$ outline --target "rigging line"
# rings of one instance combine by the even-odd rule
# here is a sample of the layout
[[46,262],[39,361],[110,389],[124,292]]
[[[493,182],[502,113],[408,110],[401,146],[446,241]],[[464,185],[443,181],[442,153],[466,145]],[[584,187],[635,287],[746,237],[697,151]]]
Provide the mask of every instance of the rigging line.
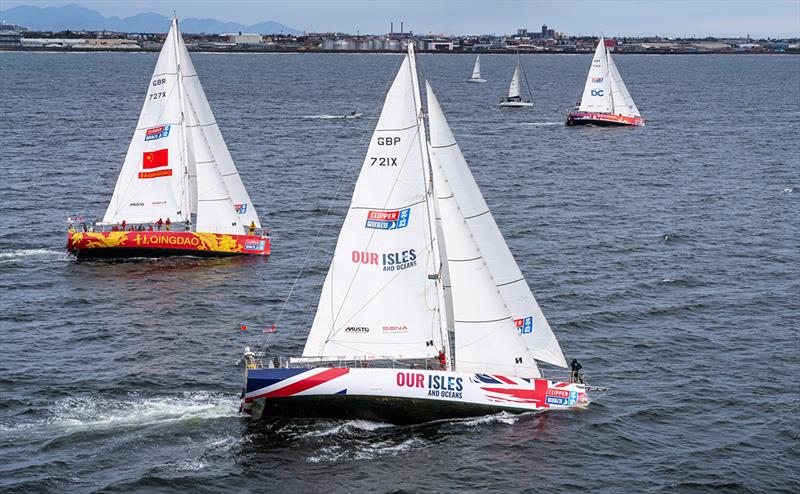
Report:
[[[326,209],[325,215],[319,223],[317,230],[299,268],[296,276],[273,324],[276,328],[279,323],[298,282],[304,271],[313,250],[316,246],[320,235],[332,211],[342,189],[349,175],[342,173],[337,183],[334,195]],[[363,148],[367,140],[371,139],[374,132],[368,130],[362,134],[358,147],[359,149]],[[309,326],[309,321],[314,313],[308,309],[312,303],[310,299],[306,306],[307,315],[304,326]],[[262,354],[265,353],[271,339],[274,333],[269,333],[262,348]],[[393,79],[391,79],[385,84],[381,94],[385,95],[393,83]],[[372,109],[374,113],[383,102],[384,98],[376,101]],[[326,257],[331,258],[336,245],[335,243],[332,248],[326,252]],[[260,313],[256,315],[256,319],[266,313],[267,309],[263,309]],[[328,270],[324,270],[321,276],[328,276]],[[330,265],[330,271],[334,270],[332,261]],[[402,64],[403,59],[401,58],[397,66]]]
[[523,64],[522,65],[521,58],[519,52],[517,52],[518,58],[519,63],[523,73],[523,77],[524,77],[531,101],[533,101],[532,91],[531,91],[528,80],[526,71]]

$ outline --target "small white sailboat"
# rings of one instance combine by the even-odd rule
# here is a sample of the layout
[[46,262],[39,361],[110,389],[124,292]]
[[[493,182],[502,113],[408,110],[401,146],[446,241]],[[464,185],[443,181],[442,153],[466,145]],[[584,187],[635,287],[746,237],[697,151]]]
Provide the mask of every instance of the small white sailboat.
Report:
[[236,168],[205,95],[178,27],[178,20],[174,18],[148,85],[140,116],[110,202],[103,219],[89,224],[69,224],[67,249],[78,256],[113,257],[184,255],[200,256],[265,255],[270,254],[270,237],[262,228],[259,218]]
[[[513,108],[529,107],[533,106],[532,95],[529,88],[527,89],[532,100],[523,100],[521,96],[521,83],[522,79],[521,74],[522,68],[520,59],[518,53],[518,58],[514,73],[509,87],[508,96],[503,98],[500,103],[500,107]],[[526,87],[527,85],[527,77],[526,79]]]
[[473,83],[483,83],[487,82],[485,79],[481,78],[480,56],[478,55],[476,59],[472,75],[465,81]]
[[270,357],[245,349],[245,375],[241,409],[256,419],[269,416],[356,418],[406,423],[489,414],[504,411],[515,413],[582,408],[589,405],[588,388],[575,373],[570,380],[543,378],[536,361],[567,367],[561,348],[511,253],[454,138],[432,89],[426,86],[430,133],[428,140],[412,44],[388,93],[359,175],[302,356],[293,358]]
[[644,126],[645,122],[625,85],[605,42],[604,38],[601,37],[596,48],[581,99],[574,110],[568,113],[566,125],[627,126]]

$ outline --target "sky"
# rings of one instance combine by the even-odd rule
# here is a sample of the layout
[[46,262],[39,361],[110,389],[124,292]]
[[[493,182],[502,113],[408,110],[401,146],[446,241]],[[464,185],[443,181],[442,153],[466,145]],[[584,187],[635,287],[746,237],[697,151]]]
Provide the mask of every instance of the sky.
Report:
[[156,12],[170,16],[175,9],[179,17],[213,18],[222,21],[233,21],[247,25],[270,20],[307,32],[338,32],[377,34],[389,32],[389,21],[394,21],[396,32],[403,20],[405,29],[421,34],[501,34],[512,33],[521,28],[538,31],[543,23],[552,29],[572,35],[647,36],[659,35],[668,37],[691,36],[740,37],[748,34],[755,38],[770,37],[783,38],[800,36],[800,0],[488,0],[162,0],[75,0],[69,1],[47,0],[1,0],[0,8],[5,9],[20,5],[57,6],[73,3],[99,11],[102,15],[125,17],[144,12]]

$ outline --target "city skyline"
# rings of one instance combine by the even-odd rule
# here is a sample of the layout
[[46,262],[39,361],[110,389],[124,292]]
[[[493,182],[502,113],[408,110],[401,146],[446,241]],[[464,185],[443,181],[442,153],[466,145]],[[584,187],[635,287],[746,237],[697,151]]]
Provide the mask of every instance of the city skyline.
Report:
[[529,1],[499,0],[492,2],[464,0],[440,0],[434,1],[412,0],[401,3],[384,0],[341,0],[336,2],[315,0],[275,1],[256,2],[243,0],[230,0],[222,4],[210,1],[162,0],[144,0],[137,2],[86,0],[58,1],[30,0],[3,0],[3,11],[18,6],[54,7],[75,4],[98,11],[105,16],[129,17],[140,13],[154,12],[169,16],[175,10],[179,17],[213,18],[225,22],[252,24],[262,21],[274,21],[305,32],[386,33],[392,21],[397,32],[401,25],[417,33],[467,34],[512,33],[519,27],[535,31],[543,24],[572,35],[700,37],[711,36],[718,37],[791,38],[800,36],[800,2],[793,0],[771,0],[759,2],[706,0],[696,1],[641,2],[628,0],[587,1]]

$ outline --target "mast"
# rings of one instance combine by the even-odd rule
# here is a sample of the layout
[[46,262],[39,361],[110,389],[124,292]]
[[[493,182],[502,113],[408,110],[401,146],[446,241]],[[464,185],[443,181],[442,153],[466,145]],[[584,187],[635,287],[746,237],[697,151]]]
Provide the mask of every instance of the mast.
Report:
[[[607,76],[613,78],[613,74],[611,74],[609,61],[610,57],[609,51],[607,46],[606,46],[604,38],[601,38],[601,42],[603,45],[606,62]],[[614,84],[609,84],[609,94],[611,102],[611,114],[616,114],[614,99],[614,92],[613,90]]]
[[443,263],[440,249],[444,239],[439,237],[439,232],[436,226],[436,198],[434,188],[433,171],[429,151],[428,140],[425,132],[424,111],[422,107],[421,90],[419,83],[413,44],[408,43],[408,54],[411,62],[409,66],[413,83],[413,95],[415,110],[417,114],[418,139],[422,158],[423,176],[427,179],[425,184],[426,196],[427,227],[431,239],[435,239],[435,245],[431,245],[433,257],[433,266],[436,272],[427,276],[433,277],[439,305],[439,329],[448,370],[452,370],[452,361],[450,353],[450,346],[447,319],[447,306],[444,294],[442,275]]
[[185,118],[186,108],[185,103],[182,72],[179,48],[179,30],[177,17],[173,17],[174,47],[177,71],[177,87],[180,105],[180,120],[182,153],[181,154],[181,164],[183,169],[182,192],[184,199],[184,203],[182,207],[184,215],[184,219],[191,219],[189,172],[188,165],[188,145],[186,133],[187,132]]

